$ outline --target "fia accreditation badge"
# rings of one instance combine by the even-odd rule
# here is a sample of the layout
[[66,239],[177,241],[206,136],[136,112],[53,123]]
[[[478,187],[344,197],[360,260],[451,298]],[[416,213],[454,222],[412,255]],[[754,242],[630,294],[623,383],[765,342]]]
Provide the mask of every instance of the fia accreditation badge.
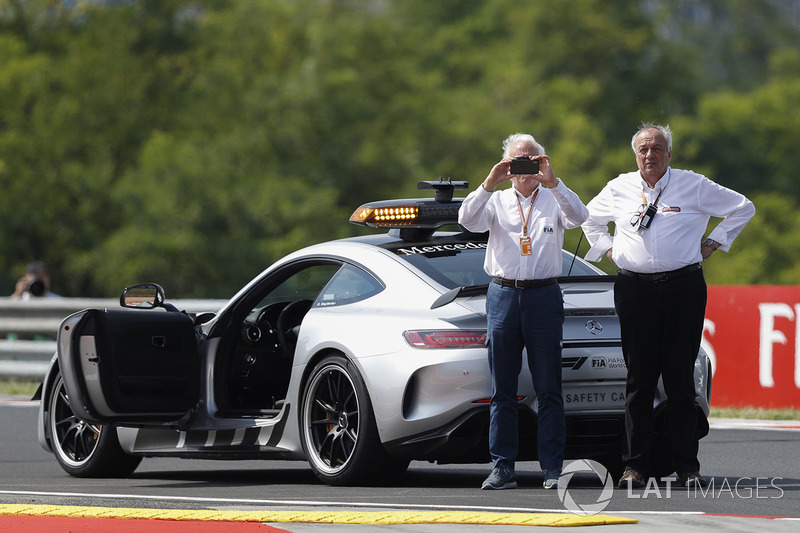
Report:
[[532,245],[530,237],[525,236],[520,238],[521,255],[525,256],[532,254]]

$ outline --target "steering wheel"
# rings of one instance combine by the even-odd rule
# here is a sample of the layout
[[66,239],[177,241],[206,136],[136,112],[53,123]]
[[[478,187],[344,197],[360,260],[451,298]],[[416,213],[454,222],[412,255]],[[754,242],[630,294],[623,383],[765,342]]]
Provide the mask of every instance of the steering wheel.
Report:
[[293,357],[298,339],[300,324],[303,318],[310,308],[313,302],[310,300],[297,300],[290,303],[283,308],[278,317],[276,325],[276,331],[281,348],[283,358],[290,359]]

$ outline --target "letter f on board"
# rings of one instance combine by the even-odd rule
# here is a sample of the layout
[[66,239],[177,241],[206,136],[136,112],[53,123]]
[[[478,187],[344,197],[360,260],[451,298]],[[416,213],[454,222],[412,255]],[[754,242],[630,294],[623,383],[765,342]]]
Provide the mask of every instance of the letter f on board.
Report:
[[[780,303],[762,303],[758,305],[760,316],[759,367],[759,379],[761,387],[770,388],[775,386],[773,375],[773,345],[777,343],[786,344],[787,340],[784,333],[775,329],[775,318],[779,317],[794,320],[796,314],[800,314],[800,304],[795,305],[795,312],[788,304]],[[795,325],[795,367],[794,378],[796,386],[800,389],[800,320]]]

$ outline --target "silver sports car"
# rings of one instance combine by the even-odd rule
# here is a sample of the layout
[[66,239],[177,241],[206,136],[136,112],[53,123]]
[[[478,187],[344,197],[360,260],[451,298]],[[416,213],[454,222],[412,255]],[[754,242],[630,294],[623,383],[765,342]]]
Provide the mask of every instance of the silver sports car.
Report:
[[[412,459],[443,463],[488,463],[488,417],[491,389],[486,347],[485,293],[490,279],[483,269],[487,235],[467,233],[455,224],[461,199],[452,197],[454,188],[466,188],[466,182],[420,182],[420,188],[435,189],[435,198],[376,202],[359,207],[350,218],[353,223],[389,230],[379,234],[325,242],[296,251],[264,270],[216,313],[186,314],[165,301],[162,287],[154,284],[131,286],[121,294],[122,309],[88,309],[67,317],[60,326],[57,351],[40,390],[39,441],[70,475],[81,477],[128,476],[146,456],[222,459],[306,459],[319,479],[329,484],[361,484],[404,472]],[[624,444],[625,365],[621,354],[619,327],[613,304],[613,279],[565,250],[560,281],[565,303],[563,378],[567,425],[567,458],[595,458],[617,473]],[[525,366],[518,387],[521,447],[519,460],[536,460],[537,396]],[[695,369],[697,400],[705,435],[711,386],[709,358],[700,352]],[[661,388],[655,402],[658,431],[664,431],[665,396]],[[668,464],[653,465],[652,473],[671,474]]]

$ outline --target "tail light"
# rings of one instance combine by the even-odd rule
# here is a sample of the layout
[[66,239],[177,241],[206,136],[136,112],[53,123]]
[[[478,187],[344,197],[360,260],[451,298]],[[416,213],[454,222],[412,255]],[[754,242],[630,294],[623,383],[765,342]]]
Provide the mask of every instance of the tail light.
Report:
[[405,339],[413,348],[428,349],[467,348],[485,348],[487,335],[486,330],[444,330],[442,331],[407,331],[403,333]]
[[[481,399],[475,400],[471,403],[476,404],[490,404],[491,402],[491,398],[483,398]],[[524,396],[517,396],[517,401],[519,402],[523,402],[528,397]]]

